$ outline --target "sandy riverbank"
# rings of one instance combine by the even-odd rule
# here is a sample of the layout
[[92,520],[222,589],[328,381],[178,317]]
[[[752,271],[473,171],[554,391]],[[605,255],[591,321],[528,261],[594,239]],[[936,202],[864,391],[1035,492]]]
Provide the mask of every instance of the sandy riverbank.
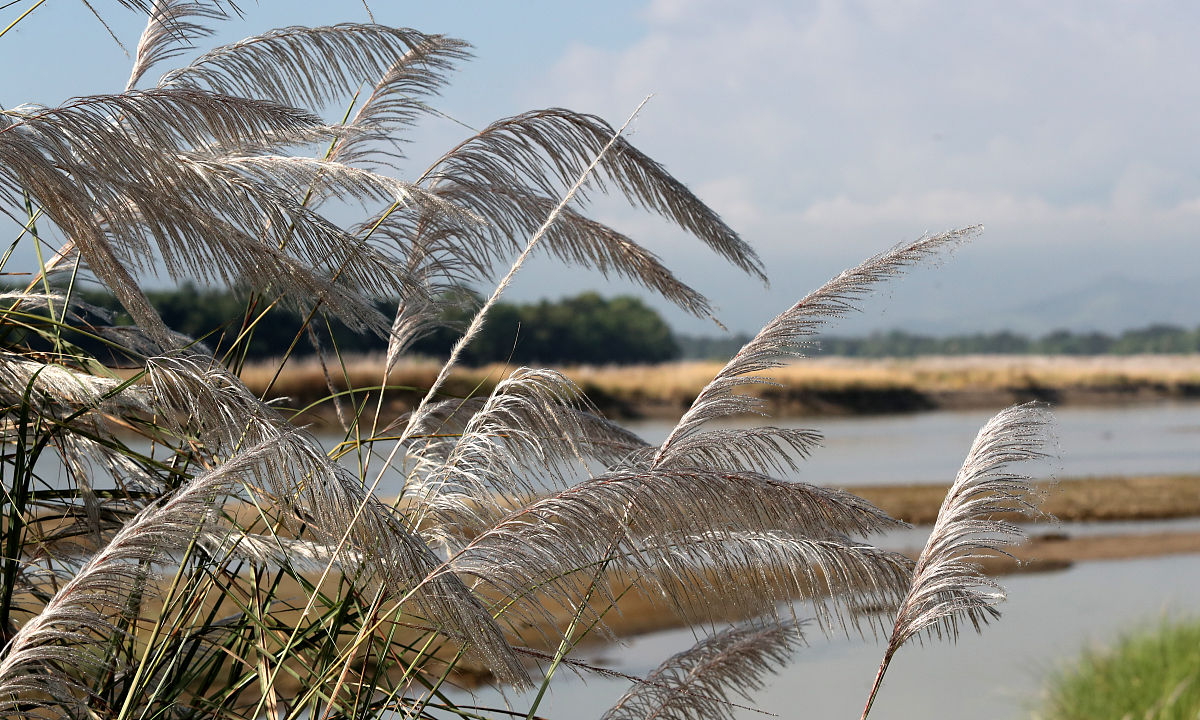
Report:
[[[1048,516],[1042,519],[1077,522],[1143,521],[1200,516],[1200,475],[1147,475],[1143,476],[1119,476],[1064,479],[1053,483],[1040,483],[1038,487],[1044,498],[1041,508]],[[847,488],[880,507],[893,516],[915,525],[933,524],[947,489],[945,484],[858,487]]]
[[[985,572],[991,575],[1046,572],[1063,569],[1074,563],[1143,558],[1171,554],[1200,553],[1200,530],[1167,530],[1156,528],[1152,521],[1173,518],[1200,517],[1200,475],[1076,478],[1039,486],[1046,495],[1042,508],[1047,513],[1025,542],[1011,549],[1011,557],[995,556],[981,563]],[[850,488],[891,514],[916,525],[930,525],[935,518],[947,488],[943,484],[858,488]],[[685,622],[661,601],[636,591],[623,595],[616,611],[604,618],[614,636],[623,637],[684,626]],[[1103,522],[1146,521],[1142,529],[1105,532]],[[1073,534],[1069,525],[1057,525],[1054,521],[1101,523],[1086,534]],[[890,546],[915,558],[921,549],[914,540],[912,545],[901,544]],[[620,577],[608,580],[614,595],[626,587]],[[556,620],[562,629],[571,621],[565,614]],[[523,639],[536,647],[539,643],[532,633]],[[738,619],[732,612],[723,619]]]
[[[1061,405],[1114,404],[1172,399],[1200,399],[1200,354],[1190,355],[1098,356],[964,356],[894,359],[811,358],[793,363],[770,374],[780,385],[748,388],[763,398],[772,416],[838,415],[948,409],[995,408],[1035,399]],[[355,387],[354,397],[343,396],[344,410],[363,405],[373,412],[381,383],[390,387],[383,400],[381,427],[411,406],[437,374],[437,362],[402,362],[385,380],[381,358],[348,358],[343,367],[332,367],[328,383],[318,363],[307,361],[290,363],[273,383],[276,366],[270,363],[248,367],[241,377],[254,392],[287,400],[286,405],[295,410],[306,409],[302,421],[336,425],[335,407],[326,397]],[[722,365],[718,363],[687,362],[648,366],[570,367],[561,369],[610,418],[677,418]],[[445,388],[445,394],[458,397],[488,393],[515,368],[499,365],[455,370]]]

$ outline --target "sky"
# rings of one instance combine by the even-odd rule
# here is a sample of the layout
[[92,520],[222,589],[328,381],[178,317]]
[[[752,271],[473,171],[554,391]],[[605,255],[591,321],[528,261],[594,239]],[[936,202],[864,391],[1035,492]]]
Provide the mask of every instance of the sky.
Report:
[[[529,109],[558,106],[599,114],[618,126],[648,93],[654,95],[631,126],[630,140],[689,186],[758,250],[772,279],[769,288],[723,264],[703,246],[653,217],[618,203],[598,202],[593,212],[658,254],[682,279],[709,296],[729,330],[751,332],[848,265],[924,233],[982,223],[984,234],[934,267],[911,272],[834,330],[845,335],[895,327],[939,334],[1007,328],[1035,334],[1059,327],[1113,331],[1160,321],[1199,325],[1200,144],[1193,139],[1200,126],[1200,5],[1174,2],[954,2],[950,1],[810,2],[803,0],[617,0],[601,3],[369,2],[377,22],[454,35],[473,43],[475,55],[443,94],[440,109],[474,128]],[[0,42],[0,104],[59,103],[73,95],[120,90],[131,62],[80,1],[49,0]],[[222,27],[218,43],[279,26],[368,20],[362,2],[242,2],[246,19]],[[593,287],[609,294],[636,289],[540,261],[525,269],[511,290],[511,300],[557,297]],[[464,136],[462,128],[443,122],[420,129],[413,146],[414,167],[424,153],[435,156]],[[93,3],[128,47],[133,48],[144,20],[110,1]],[[716,334],[720,328],[654,303],[680,332]],[[35,1],[23,0],[0,11],[4,26]]]

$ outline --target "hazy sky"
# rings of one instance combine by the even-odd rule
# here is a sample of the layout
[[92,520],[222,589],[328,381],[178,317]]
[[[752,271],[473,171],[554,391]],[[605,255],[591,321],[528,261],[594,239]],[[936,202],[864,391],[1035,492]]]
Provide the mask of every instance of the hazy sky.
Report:
[[[1196,231],[1200,224],[1200,93],[1200,5],[1175,2],[849,2],[657,0],[650,2],[375,2],[370,3],[379,22],[460,36],[474,44],[476,57],[445,94],[442,108],[473,127],[532,108],[560,105],[600,114],[617,126],[649,92],[655,95],[633,126],[632,141],[675,173],[761,252],[773,281],[769,290],[722,265],[703,247],[644,214],[605,204],[600,215],[660,254],[682,278],[710,296],[731,329],[751,331],[836,272],[904,238],[981,222],[986,233],[937,268],[913,273],[842,330],[900,326],[957,330],[1001,324],[1118,326],[1156,321],[1164,311],[1200,324],[1193,280],[1200,279]],[[73,95],[119,90],[130,62],[79,1],[51,0],[0,42],[0,103],[58,103]],[[228,40],[276,26],[367,19],[361,2],[262,2],[221,36]],[[1080,290],[1127,287],[1163,295],[1139,308],[1136,295],[1093,305],[1090,320],[1046,304],[1023,316],[1009,311]],[[539,263],[516,282],[513,298],[556,296],[605,284],[594,274],[561,273]],[[444,123],[421,131],[413,156],[434,155],[462,137],[462,130]],[[111,2],[94,3],[130,48],[144,21]],[[681,330],[707,332],[714,326],[669,314]],[[25,0],[0,11],[3,26],[34,2]]]

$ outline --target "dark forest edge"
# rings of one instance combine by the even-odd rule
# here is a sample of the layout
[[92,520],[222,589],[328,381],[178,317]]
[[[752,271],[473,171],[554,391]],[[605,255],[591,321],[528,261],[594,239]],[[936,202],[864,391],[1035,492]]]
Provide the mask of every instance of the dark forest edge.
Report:
[[[1030,337],[1007,331],[936,337],[897,330],[873,333],[865,337],[824,337],[810,349],[809,355],[872,358],[895,357],[981,355],[1078,355],[1186,354],[1200,352],[1200,327],[1191,330],[1167,324],[1153,324],[1142,328],[1127,330],[1117,335],[1094,332],[1077,332],[1058,330],[1039,337]],[[675,338],[680,347],[682,358],[721,360],[729,357],[749,338],[748,334],[724,338],[698,337],[679,335]]]
[[[750,339],[745,333],[718,337],[676,334],[656,311],[634,296],[604,297],[590,290],[571,297],[527,303],[498,302],[481,335],[467,348],[463,361],[476,366],[499,362],[518,364],[648,364],[677,360],[727,360]],[[810,349],[809,355],[865,358],[976,355],[1095,355],[1182,354],[1200,352],[1200,327],[1188,329],[1172,325],[1157,324],[1116,334],[1059,330],[1035,338],[1007,331],[938,337],[897,330],[873,333],[865,337],[824,337]],[[147,296],[169,327],[191,337],[201,338],[210,348],[221,349],[236,337],[246,317],[256,315],[262,308],[248,307],[246,298],[226,290],[202,289],[190,284],[174,289],[147,292]],[[299,308],[276,307],[267,312],[268,321],[259,323],[245,353],[248,360],[278,357],[292,344],[307,312]],[[443,314],[444,325],[413,345],[414,354],[444,359],[480,300],[466,295],[457,306]],[[375,335],[355,333],[336,320],[319,323],[318,341],[327,349],[352,354],[383,353],[387,343]],[[76,296],[125,323],[117,302],[109,293],[77,289]],[[293,353],[299,357],[314,354],[312,340],[302,336]],[[376,303],[385,315],[395,314],[395,301]]]
[[[680,349],[667,323],[637,297],[621,296],[607,299],[595,292],[584,292],[571,298],[522,304],[499,302],[492,308],[487,324],[463,354],[462,361],[472,366],[504,361],[521,365],[593,363],[604,364],[658,363],[680,358]],[[145,292],[148,299],[170,329],[199,340],[220,356],[247,323],[266,310],[265,317],[256,324],[254,333],[240,345],[249,361],[281,357],[297,338],[308,312],[305,308],[283,307],[263,308],[237,293],[185,284],[176,289]],[[443,324],[411,347],[412,354],[444,359],[479,305],[478,297],[464,296],[441,315]],[[311,324],[322,350],[347,355],[381,354],[387,350],[387,340],[372,334],[357,333],[332,317]],[[73,295],[94,307],[92,314],[99,316],[111,313],[116,324],[131,323],[111,293],[77,289]],[[298,357],[311,356],[316,352],[308,333],[302,333],[292,354]],[[68,339],[94,353],[103,353],[105,348],[75,333]],[[395,316],[397,302],[393,301],[375,302],[378,309],[387,317]],[[123,365],[131,360],[112,357],[112,364]]]

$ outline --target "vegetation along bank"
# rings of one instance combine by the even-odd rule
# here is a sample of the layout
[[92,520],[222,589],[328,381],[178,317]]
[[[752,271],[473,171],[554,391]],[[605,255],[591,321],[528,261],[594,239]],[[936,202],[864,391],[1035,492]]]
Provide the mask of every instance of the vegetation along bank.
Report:
[[[1148,355],[1144,356],[977,356],[895,359],[806,358],[773,372],[781,385],[757,385],[744,389],[765,399],[771,416],[844,415],[948,409],[987,409],[1030,400],[1047,401],[1057,405],[1110,404],[1200,398],[1200,355]],[[248,365],[241,377],[254,392],[288,400],[284,404],[294,410],[304,409],[304,421],[319,423],[333,418],[333,402],[321,401],[331,393],[356,388],[343,402],[375,401],[380,384],[388,385],[384,409],[392,418],[410,407],[420,389],[429,387],[441,366],[433,361],[405,360],[384,378],[382,356],[346,357],[328,385],[319,363],[313,360],[292,361],[277,378],[274,362]],[[602,412],[613,419],[678,418],[720,366],[700,361],[628,366],[565,366],[561,368]],[[513,370],[515,364],[457,368],[444,388],[445,395],[461,397],[488,392]]]

